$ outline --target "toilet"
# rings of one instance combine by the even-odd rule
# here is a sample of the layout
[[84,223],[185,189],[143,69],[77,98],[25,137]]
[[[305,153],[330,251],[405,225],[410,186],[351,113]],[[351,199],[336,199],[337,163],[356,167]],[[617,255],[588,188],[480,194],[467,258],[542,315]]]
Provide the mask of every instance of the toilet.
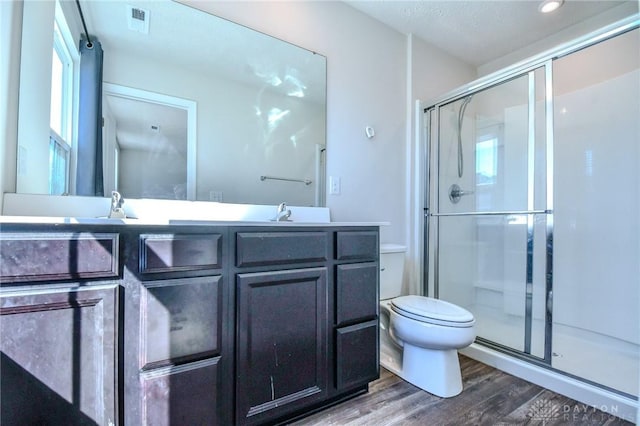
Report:
[[441,397],[452,397],[462,392],[462,381],[457,350],[470,345],[475,339],[475,320],[472,314],[463,308],[443,300],[413,295],[402,296],[402,279],[406,247],[390,244],[380,244],[380,316],[381,350],[380,359],[381,365],[407,381],[428,392]]

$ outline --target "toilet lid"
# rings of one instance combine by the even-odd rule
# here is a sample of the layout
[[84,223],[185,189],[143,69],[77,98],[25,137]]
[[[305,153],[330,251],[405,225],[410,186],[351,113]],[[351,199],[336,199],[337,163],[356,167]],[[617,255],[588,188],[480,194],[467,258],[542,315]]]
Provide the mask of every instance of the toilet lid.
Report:
[[469,326],[475,322],[473,315],[464,308],[442,300],[420,296],[402,296],[393,299],[391,302],[393,308],[399,313],[414,319],[425,322],[462,327]]

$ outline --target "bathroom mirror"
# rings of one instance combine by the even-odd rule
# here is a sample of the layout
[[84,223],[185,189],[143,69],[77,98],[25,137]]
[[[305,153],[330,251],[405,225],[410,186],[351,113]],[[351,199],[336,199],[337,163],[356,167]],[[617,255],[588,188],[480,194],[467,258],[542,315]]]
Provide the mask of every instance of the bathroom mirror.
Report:
[[[171,0],[94,1],[80,0],[89,35],[100,41],[104,52],[103,84],[110,92],[103,96],[103,162],[104,190],[120,189],[125,198],[160,198],[256,204],[275,204],[285,201],[291,205],[324,206],[326,107],[326,57]],[[56,10],[64,12],[76,46],[82,29],[75,1],[63,0],[54,7],[43,2],[24,2],[19,120],[17,193],[50,193],[44,170],[48,170],[49,152],[49,105],[43,101],[52,86],[38,87],[39,81],[51,82],[51,30]],[[69,182],[75,180],[75,162],[71,146]],[[176,107],[165,99],[173,99],[178,105],[172,113],[164,107]]]

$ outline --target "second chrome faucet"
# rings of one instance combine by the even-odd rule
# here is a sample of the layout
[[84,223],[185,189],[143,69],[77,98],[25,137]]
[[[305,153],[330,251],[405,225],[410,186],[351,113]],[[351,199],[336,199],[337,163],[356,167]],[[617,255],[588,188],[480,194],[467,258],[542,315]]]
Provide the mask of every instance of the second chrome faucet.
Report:
[[274,220],[277,221],[288,221],[291,219],[289,219],[291,215],[291,210],[286,208],[288,207],[284,201],[283,203],[279,204],[277,208],[277,211],[276,216]]

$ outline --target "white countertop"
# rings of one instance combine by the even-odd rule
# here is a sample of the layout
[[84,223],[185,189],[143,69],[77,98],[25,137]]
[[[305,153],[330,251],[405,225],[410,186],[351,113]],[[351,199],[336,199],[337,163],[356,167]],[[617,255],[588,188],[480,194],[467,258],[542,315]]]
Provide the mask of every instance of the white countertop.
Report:
[[154,226],[180,225],[237,226],[276,226],[280,227],[305,226],[379,226],[390,225],[385,222],[339,222],[331,221],[329,208],[325,207],[286,206],[291,212],[290,221],[278,222],[271,220],[276,216],[277,206],[170,200],[132,199],[126,200],[123,207],[125,214],[132,218],[120,219],[106,217],[110,209],[110,198],[100,197],[55,196],[32,194],[19,194],[5,193],[2,216],[0,216],[0,223],[29,224],[96,224]]
[[369,226],[385,226],[390,224],[387,222],[303,222],[289,221],[285,222],[267,221],[243,221],[221,220],[189,220],[181,219],[177,220],[165,219],[149,219],[143,220],[139,219],[91,218],[61,217],[29,216],[0,216],[0,225],[5,224],[48,224],[101,225],[126,225],[149,226],[244,226],[266,227],[268,226],[279,227],[325,227],[360,226],[364,227]]

